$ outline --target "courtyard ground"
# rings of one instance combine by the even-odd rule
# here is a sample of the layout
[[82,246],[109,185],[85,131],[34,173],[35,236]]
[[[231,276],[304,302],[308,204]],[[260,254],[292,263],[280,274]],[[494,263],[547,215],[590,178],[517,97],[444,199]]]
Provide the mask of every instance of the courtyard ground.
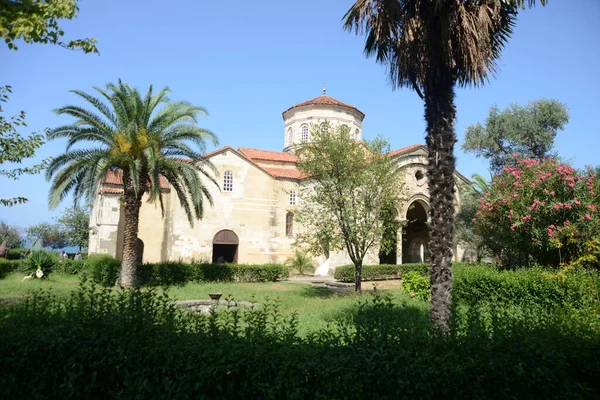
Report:
[[[221,292],[224,299],[242,300],[262,304],[268,301],[279,302],[281,314],[287,317],[297,313],[300,333],[304,334],[327,326],[355,307],[357,302],[369,298],[376,284],[376,290],[387,293],[397,302],[409,302],[414,306],[425,308],[426,304],[410,298],[400,287],[399,281],[363,282],[363,296],[356,296],[353,291],[336,288],[332,289],[313,283],[323,281],[322,277],[316,278],[303,277],[279,282],[249,283],[189,283],[185,285],[166,288],[167,292],[173,300],[185,300],[208,299],[208,293]],[[16,273],[8,276],[0,281],[0,304],[9,302],[18,301],[28,294],[40,290],[51,290],[57,297],[65,297],[78,288],[80,281],[77,275],[52,274],[47,280],[23,280],[23,274]]]

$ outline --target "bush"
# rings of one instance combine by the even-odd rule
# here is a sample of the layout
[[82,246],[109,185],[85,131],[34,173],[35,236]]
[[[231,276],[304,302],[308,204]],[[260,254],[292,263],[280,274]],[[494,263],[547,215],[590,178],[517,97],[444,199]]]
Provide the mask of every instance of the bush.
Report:
[[307,254],[296,250],[294,257],[288,258],[285,262],[285,264],[291,272],[293,270],[297,271],[299,275],[303,276],[307,273],[314,273],[317,266],[316,262]]
[[566,306],[581,308],[594,302],[599,290],[600,278],[597,273],[580,269],[576,269],[568,271],[549,272],[539,268],[527,268],[509,271],[500,271],[490,267],[477,265],[455,268],[455,277],[453,287],[453,298],[459,303],[471,305],[476,305],[484,302],[520,305],[536,304],[547,307]]
[[[377,280],[398,279],[405,273],[411,271],[423,274],[427,273],[428,264],[418,263],[408,264],[390,265],[386,264],[376,265],[362,265],[362,280],[365,281]],[[337,280],[345,282],[354,282],[355,278],[355,269],[354,265],[346,265],[335,268],[334,277]]]
[[402,285],[403,289],[413,297],[426,301],[430,298],[431,289],[431,285],[428,277],[413,271],[402,274]]
[[86,266],[86,270],[91,280],[95,283],[105,286],[110,287],[115,285],[118,278],[121,266],[121,262],[108,255],[94,254],[89,257],[85,262]]
[[58,261],[60,262],[56,265],[55,272],[58,273],[74,275],[78,274],[82,272],[86,269],[86,264],[84,260],[64,259]]
[[29,249],[23,248],[11,248],[13,249],[8,249],[8,254],[7,256],[8,260],[19,260],[23,259],[25,254],[28,250]]
[[288,271],[283,265],[279,264],[250,265],[244,264],[189,264],[174,262],[166,262],[154,264],[144,264],[138,266],[138,281],[140,285],[154,286],[175,285],[182,285],[190,281],[203,282],[257,282],[276,281],[288,276]]
[[421,398],[513,399],[518,398],[562,399],[567,398],[588,399],[597,398],[600,391],[600,344],[597,318],[592,325],[579,315],[537,308],[462,308],[453,314],[450,333],[442,335],[432,329],[425,310],[407,305],[396,305],[382,297],[375,297],[353,308],[333,327],[299,339],[294,318],[282,318],[275,304],[266,304],[258,309],[214,313],[208,316],[178,311],[167,298],[152,291],[128,290],[115,294],[86,285],[65,301],[40,293],[23,303],[0,308],[0,398],[189,398],[192,392],[203,398],[342,398],[346,399]]
[[0,279],[4,278],[7,274],[14,272],[21,269],[21,265],[22,261],[20,260],[14,260],[0,259]]
[[[45,279],[53,272],[58,262],[58,255],[54,253],[51,253],[41,250],[34,251],[25,258],[20,265],[23,272],[33,274],[34,277]],[[42,274],[39,277],[36,272],[41,270]]]

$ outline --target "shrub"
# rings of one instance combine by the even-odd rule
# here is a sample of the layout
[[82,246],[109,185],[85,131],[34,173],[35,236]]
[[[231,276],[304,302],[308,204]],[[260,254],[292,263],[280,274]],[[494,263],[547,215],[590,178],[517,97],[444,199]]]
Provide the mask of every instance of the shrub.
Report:
[[190,281],[193,275],[192,272],[193,267],[189,264],[174,262],[164,262],[162,263],[137,265],[137,276],[138,284],[152,286],[161,286],[182,285]]
[[78,274],[82,272],[86,269],[86,264],[84,260],[62,259],[57,264],[54,272],[58,273],[74,275]]
[[230,265],[233,270],[234,279],[239,282],[272,282],[286,278],[289,276],[289,271],[284,265],[278,264],[248,265],[249,264],[234,264]]
[[24,258],[25,254],[28,250],[29,249],[23,248],[11,248],[13,249],[8,249],[8,253],[7,256],[8,260],[20,260]]
[[[27,273],[33,274],[33,277],[46,279],[53,271],[58,263],[58,255],[41,250],[34,251],[25,258],[21,264],[21,269]],[[41,270],[41,273],[37,272]]]
[[[386,264],[376,265],[362,265],[362,280],[365,281],[377,280],[396,279],[400,278],[402,274],[411,271],[423,274],[427,273],[428,264],[416,263],[412,264],[408,264],[390,265]],[[355,270],[354,265],[347,265],[343,266],[339,266],[335,269],[334,278],[337,280],[345,282],[354,282],[355,278]]]
[[108,255],[95,254],[88,257],[86,261],[86,270],[93,282],[101,285],[110,287],[115,285],[119,275],[121,264],[121,262]]
[[600,281],[598,274],[594,272],[577,269],[567,271],[549,272],[539,268],[526,268],[508,271],[501,271],[485,266],[475,265],[455,269],[455,277],[453,287],[453,298],[461,304],[474,305],[485,303],[497,303],[517,305],[535,304],[546,307],[566,306],[580,308],[593,304],[598,293]]
[[560,163],[554,159],[523,159],[517,157],[516,165],[504,168],[501,174],[493,178],[491,190],[482,196],[475,220],[475,228],[482,236],[487,246],[495,253],[496,259],[509,266],[527,265],[530,258],[537,264],[558,266],[562,262],[570,263],[579,260],[595,267],[599,266],[600,251],[589,253],[588,247],[594,244],[594,240],[600,238],[600,178],[593,171],[581,172],[568,165]]
[[206,316],[178,311],[166,297],[152,291],[128,290],[115,294],[86,285],[65,301],[38,293],[24,303],[0,308],[0,398],[189,398],[192,392],[203,398],[343,398],[347,399],[392,398],[470,398],[474,399],[555,398],[597,399],[600,389],[600,341],[597,334],[598,322],[590,324],[578,315],[538,308],[465,307],[453,313],[450,333],[442,335],[432,329],[425,311],[409,304],[397,305],[379,295],[351,309],[345,318],[329,328],[299,339],[294,318],[282,318],[275,304],[267,304],[258,309],[228,311]]
[[14,260],[0,259],[0,279],[4,278],[7,274],[14,272],[21,269],[21,265],[22,261],[20,260]]
[[402,274],[402,286],[405,291],[410,294],[411,297],[415,297],[424,301],[427,301],[430,297],[431,289],[431,285],[428,277],[413,271]]

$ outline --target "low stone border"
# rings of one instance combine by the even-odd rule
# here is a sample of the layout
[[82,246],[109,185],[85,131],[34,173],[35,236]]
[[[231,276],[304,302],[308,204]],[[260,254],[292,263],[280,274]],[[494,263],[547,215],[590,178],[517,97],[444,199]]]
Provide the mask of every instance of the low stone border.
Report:
[[217,301],[213,300],[183,300],[172,302],[177,306],[192,312],[197,312],[205,314],[209,314],[212,309],[220,310],[242,308],[253,308],[258,306],[258,304],[246,301],[220,300]]

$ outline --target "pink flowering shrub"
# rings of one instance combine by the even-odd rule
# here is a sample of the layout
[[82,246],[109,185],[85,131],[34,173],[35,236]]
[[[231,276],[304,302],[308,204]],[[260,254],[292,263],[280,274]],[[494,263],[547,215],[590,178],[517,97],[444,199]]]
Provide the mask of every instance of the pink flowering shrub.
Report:
[[479,209],[474,220],[476,230],[493,252],[499,262],[510,265],[524,265],[531,261],[544,265],[558,265],[562,263],[571,263],[584,259],[589,263],[598,263],[598,254],[595,258],[589,256],[590,243],[600,243],[600,217],[598,207],[600,203],[600,178],[590,170],[583,172],[553,159],[536,160],[517,157],[516,165],[504,168],[492,181],[492,189],[481,197]]

